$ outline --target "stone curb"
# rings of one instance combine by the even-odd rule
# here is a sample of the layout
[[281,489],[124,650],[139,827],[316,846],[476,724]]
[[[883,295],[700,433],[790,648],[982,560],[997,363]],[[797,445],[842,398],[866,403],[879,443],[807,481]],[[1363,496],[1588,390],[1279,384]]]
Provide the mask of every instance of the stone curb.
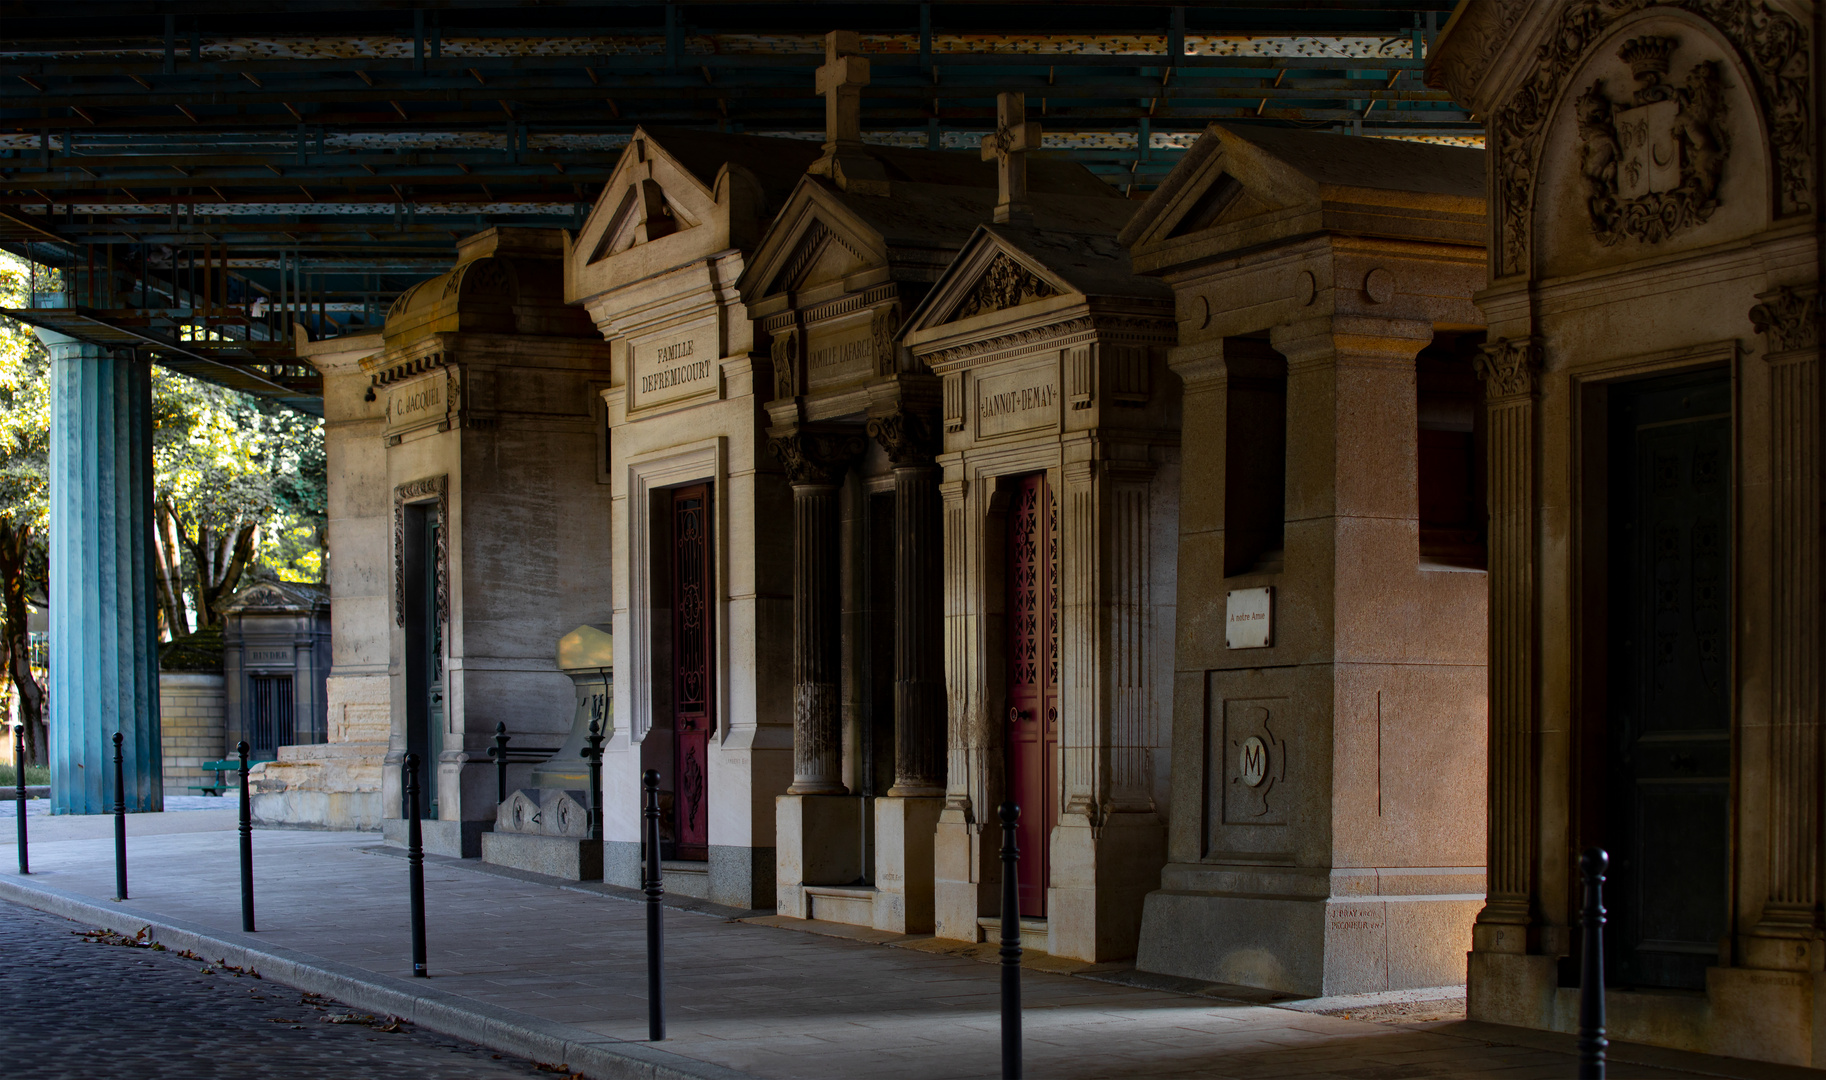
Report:
[[187,949],[260,974],[261,978],[337,999],[363,1010],[402,1017],[425,1029],[540,1062],[564,1064],[596,1080],[753,1080],[751,1075],[638,1043],[609,1038],[583,1029],[476,1001],[411,980],[396,978],[291,949],[257,943],[257,936],[219,930],[188,922],[145,914],[128,905],[105,904],[51,887],[21,882],[16,875],[0,876],[0,898],[131,937],[147,928],[150,939],[173,949]]

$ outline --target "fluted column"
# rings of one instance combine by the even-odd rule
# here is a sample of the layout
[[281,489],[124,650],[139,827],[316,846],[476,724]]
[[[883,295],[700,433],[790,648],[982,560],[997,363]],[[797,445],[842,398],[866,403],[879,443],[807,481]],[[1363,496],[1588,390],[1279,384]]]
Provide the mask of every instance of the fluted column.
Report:
[[[1480,924],[1526,925],[1529,921],[1536,860],[1537,781],[1534,765],[1536,623],[1535,492],[1536,419],[1540,362],[1538,344],[1532,339],[1504,339],[1485,346],[1476,368],[1485,385],[1488,430],[1489,699],[1487,904],[1477,917]],[[1524,952],[1525,935],[1508,934],[1480,940],[1479,947],[1501,952]]]
[[1810,933],[1818,924],[1820,857],[1820,703],[1821,415],[1815,287],[1782,287],[1759,295],[1750,318],[1767,337],[1770,377],[1771,524],[1773,567],[1771,658],[1772,692],[1769,757],[1769,892],[1758,930],[1780,936]]
[[130,812],[162,811],[162,780],[152,552],[151,388],[147,362],[41,331],[51,354],[50,520],[49,557],[52,809],[55,814],[101,814],[113,808],[113,733],[124,733],[125,805]]
[[895,515],[895,781],[887,794],[896,797],[942,796],[945,792],[946,691],[943,668],[942,521],[938,487],[941,473],[934,461],[935,442],[930,420],[901,408],[891,415],[869,421],[868,433],[884,447],[894,465]]
[[838,486],[846,467],[864,448],[859,436],[801,431],[771,439],[771,449],[784,466],[793,491],[794,569],[794,776],[788,795],[842,795],[848,792],[841,778],[841,591],[839,559]]

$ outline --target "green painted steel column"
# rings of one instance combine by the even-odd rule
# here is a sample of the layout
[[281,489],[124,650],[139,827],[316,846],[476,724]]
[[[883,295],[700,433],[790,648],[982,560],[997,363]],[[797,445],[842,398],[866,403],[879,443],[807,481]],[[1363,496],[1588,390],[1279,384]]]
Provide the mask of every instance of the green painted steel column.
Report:
[[152,534],[151,391],[149,365],[132,356],[40,331],[51,355],[49,592],[50,746],[53,814],[102,814],[112,810],[113,733],[123,732],[126,808],[137,813],[163,810]]

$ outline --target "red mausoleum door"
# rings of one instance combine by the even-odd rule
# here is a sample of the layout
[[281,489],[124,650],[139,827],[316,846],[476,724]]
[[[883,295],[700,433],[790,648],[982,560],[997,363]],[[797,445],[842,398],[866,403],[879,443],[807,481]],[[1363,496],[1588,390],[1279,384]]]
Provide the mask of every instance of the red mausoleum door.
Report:
[[712,653],[710,592],[709,493],[707,484],[676,489],[673,494],[673,567],[672,584],[674,681],[674,791],[676,857],[683,860],[707,859],[707,754],[709,734],[712,727]]
[[1044,918],[1050,871],[1050,832],[1059,812],[1058,735],[1058,676],[1059,666],[1057,522],[1053,498],[1043,472],[1019,479],[1009,517],[1007,565],[1009,645],[1007,678],[1009,796],[1021,809],[1016,841],[1019,849],[1018,880],[1020,915]]

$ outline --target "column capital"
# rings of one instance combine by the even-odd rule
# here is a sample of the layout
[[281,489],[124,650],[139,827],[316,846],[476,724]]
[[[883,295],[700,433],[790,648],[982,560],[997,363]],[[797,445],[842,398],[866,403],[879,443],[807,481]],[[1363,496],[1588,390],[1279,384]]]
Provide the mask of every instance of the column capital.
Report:
[[1335,315],[1321,316],[1271,328],[1270,339],[1275,349],[1285,356],[1291,368],[1335,363],[1342,358],[1398,363],[1411,363],[1420,350],[1433,341],[1434,329],[1430,322],[1411,319]]
[[1819,288],[1814,285],[1782,286],[1755,295],[1760,302],[1751,308],[1748,315],[1756,331],[1764,335],[1768,353],[1772,354],[1818,348],[1819,341]]
[[1503,339],[1483,345],[1475,362],[1475,370],[1479,378],[1485,382],[1487,398],[1492,401],[1508,398],[1530,398],[1537,392],[1541,367],[1539,338],[1523,338]]
[[788,480],[793,486],[830,486],[840,482],[845,471],[867,448],[863,436],[849,432],[798,429],[769,438],[769,449],[785,468]]
[[928,414],[909,409],[904,403],[896,403],[894,411],[884,416],[871,419],[867,422],[867,434],[882,446],[896,467],[928,467],[933,465],[939,449],[939,440],[936,435],[936,425]]

